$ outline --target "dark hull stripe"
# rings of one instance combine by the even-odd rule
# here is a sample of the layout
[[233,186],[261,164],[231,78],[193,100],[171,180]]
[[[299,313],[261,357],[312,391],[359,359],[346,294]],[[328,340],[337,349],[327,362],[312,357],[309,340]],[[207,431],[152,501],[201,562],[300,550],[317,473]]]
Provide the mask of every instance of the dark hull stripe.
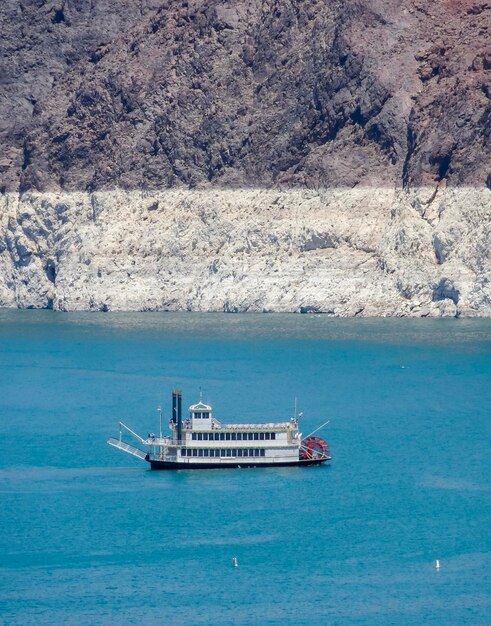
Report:
[[287,467],[314,465],[319,465],[324,462],[331,460],[329,459],[311,459],[307,460],[301,460],[290,462],[270,462],[259,463],[252,461],[233,462],[224,464],[218,464],[206,462],[200,463],[187,463],[160,461],[149,461],[152,469],[158,470],[195,469],[229,469],[233,468],[272,467]]

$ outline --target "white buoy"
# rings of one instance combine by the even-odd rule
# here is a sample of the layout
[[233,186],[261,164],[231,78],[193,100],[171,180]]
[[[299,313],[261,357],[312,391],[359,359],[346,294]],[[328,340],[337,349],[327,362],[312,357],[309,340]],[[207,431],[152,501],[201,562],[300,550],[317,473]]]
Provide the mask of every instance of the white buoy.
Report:
[[233,565],[233,567],[238,567],[238,562],[237,557],[233,557],[232,561]]
[[440,561],[437,559],[435,562],[435,568],[436,570],[440,570]]

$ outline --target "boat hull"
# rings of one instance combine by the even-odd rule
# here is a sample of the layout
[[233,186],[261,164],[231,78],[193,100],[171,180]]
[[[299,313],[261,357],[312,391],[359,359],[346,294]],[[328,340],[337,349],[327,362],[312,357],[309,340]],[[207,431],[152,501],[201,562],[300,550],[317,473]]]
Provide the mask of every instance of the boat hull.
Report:
[[246,461],[223,463],[198,462],[194,463],[162,461],[148,460],[152,470],[184,470],[207,469],[223,469],[246,468],[277,467],[287,467],[304,466],[319,465],[332,460],[328,458],[326,459],[314,459],[298,460],[286,462],[264,462],[260,463],[252,461]]

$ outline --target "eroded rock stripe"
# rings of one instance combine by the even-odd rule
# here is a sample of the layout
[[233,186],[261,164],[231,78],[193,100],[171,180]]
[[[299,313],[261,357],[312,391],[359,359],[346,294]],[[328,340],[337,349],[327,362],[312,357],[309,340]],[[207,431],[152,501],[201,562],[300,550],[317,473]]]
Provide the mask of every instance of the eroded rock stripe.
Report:
[[189,191],[176,189],[152,193],[139,191],[78,192],[7,194],[0,196],[0,307],[50,307],[60,310],[158,310],[323,312],[339,316],[487,316],[491,315],[490,261],[491,225],[491,194],[487,188],[463,187],[442,189],[428,187],[409,192],[388,188],[278,191],[259,189]]

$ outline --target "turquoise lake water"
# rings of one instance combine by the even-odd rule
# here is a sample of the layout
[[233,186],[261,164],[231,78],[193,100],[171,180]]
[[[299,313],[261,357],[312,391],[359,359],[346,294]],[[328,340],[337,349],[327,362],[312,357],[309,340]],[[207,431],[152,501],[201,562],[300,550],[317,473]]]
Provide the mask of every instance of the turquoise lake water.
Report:
[[[0,311],[0,624],[12,625],[173,624],[177,625],[410,624],[491,624],[490,527],[491,320],[340,320],[314,315],[144,314],[64,314],[47,311]],[[172,387],[182,387],[185,407],[199,399],[199,388],[223,421],[258,421],[290,419],[297,396],[304,435],[327,419],[331,420],[322,434],[330,443],[333,460],[329,467],[150,472],[146,463],[107,446],[106,438],[117,435],[120,418],[141,434],[158,430],[158,404],[169,417]],[[238,557],[239,568],[232,568],[232,557]]]

